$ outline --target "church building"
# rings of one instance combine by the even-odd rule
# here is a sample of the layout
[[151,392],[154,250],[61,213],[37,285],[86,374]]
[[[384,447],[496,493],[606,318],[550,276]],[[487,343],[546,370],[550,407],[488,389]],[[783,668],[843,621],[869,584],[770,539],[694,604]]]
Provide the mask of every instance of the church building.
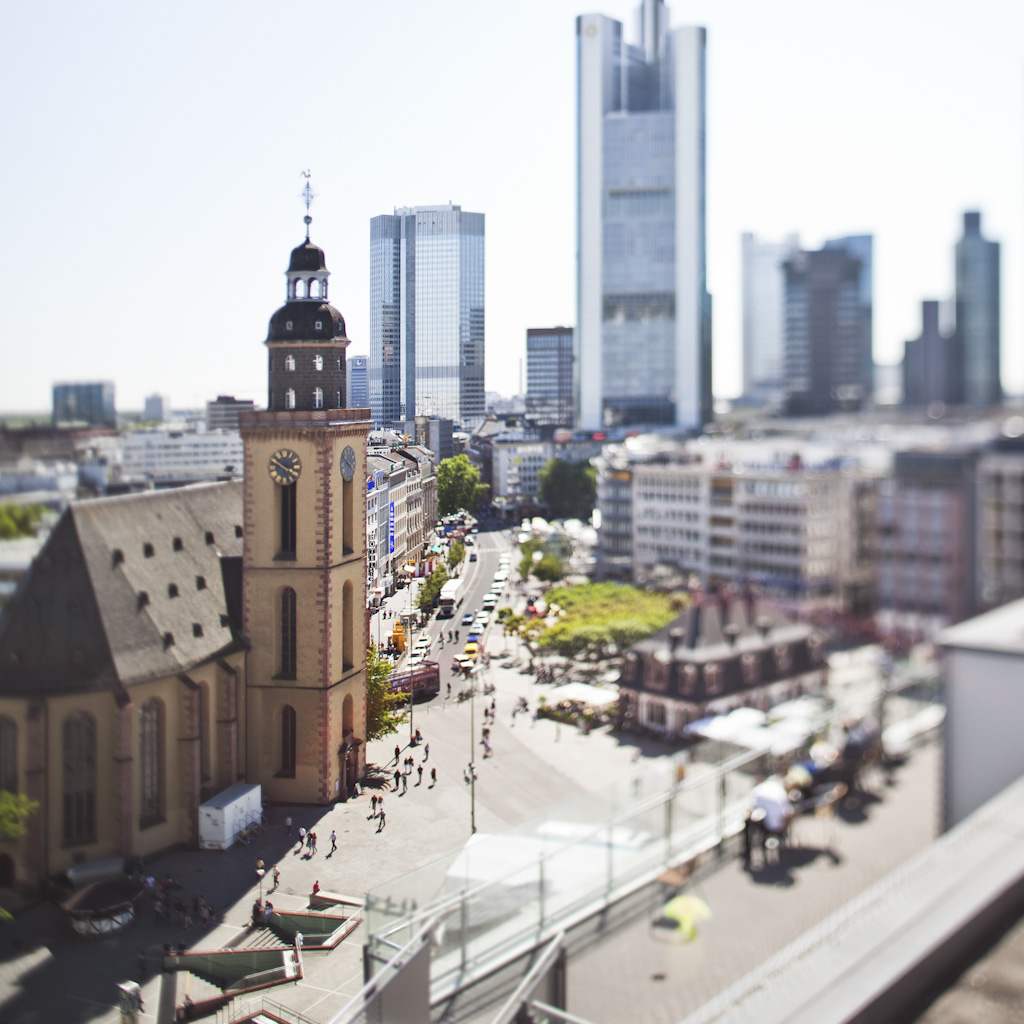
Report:
[[81,862],[152,854],[197,841],[199,803],[237,782],[260,783],[265,801],[322,805],[347,796],[364,770],[365,709],[365,478],[369,409],[346,409],[345,319],[328,301],[328,275],[323,252],[309,240],[308,235],[290,256],[285,304],[271,317],[268,334],[268,409],[240,414],[245,480],[72,503],[53,531],[0,622],[0,788],[39,801],[21,839],[0,843],[0,885],[34,885]]

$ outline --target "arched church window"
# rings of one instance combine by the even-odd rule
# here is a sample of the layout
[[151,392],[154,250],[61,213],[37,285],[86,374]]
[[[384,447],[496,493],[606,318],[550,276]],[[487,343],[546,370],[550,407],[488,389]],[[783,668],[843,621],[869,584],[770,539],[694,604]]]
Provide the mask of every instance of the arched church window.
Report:
[[285,393],[285,409],[295,409],[295,393],[294,389],[287,389]]
[[315,410],[323,408],[323,390],[320,388],[316,388],[313,393],[314,405]]
[[95,842],[96,740],[95,720],[88,713],[80,712],[71,715],[65,720],[63,731],[63,841],[67,845]]
[[155,699],[149,699],[141,707],[139,720],[140,802],[140,827],[146,827],[162,820],[163,764],[164,749],[162,704]]
[[292,588],[286,587],[281,593],[280,620],[280,678],[291,679],[296,678],[297,658],[297,642],[296,629],[297,625],[296,594]]
[[281,733],[281,744],[280,748],[281,760],[280,776],[294,777],[296,762],[296,712],[291,706],[286,705],[282,708],[280,721]]
[[14,793],[18,793],[17,752],[17,726],[14,720],[6,715],[1,715],[0,720],[0,790]]

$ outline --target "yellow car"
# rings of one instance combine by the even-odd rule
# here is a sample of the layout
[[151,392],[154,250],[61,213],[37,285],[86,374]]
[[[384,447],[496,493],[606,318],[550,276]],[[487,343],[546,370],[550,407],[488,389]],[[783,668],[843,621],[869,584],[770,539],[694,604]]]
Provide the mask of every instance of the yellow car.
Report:
[[475,658],[479,654],[480,648],[478,643],[472,642],[466,644],[462,655]]

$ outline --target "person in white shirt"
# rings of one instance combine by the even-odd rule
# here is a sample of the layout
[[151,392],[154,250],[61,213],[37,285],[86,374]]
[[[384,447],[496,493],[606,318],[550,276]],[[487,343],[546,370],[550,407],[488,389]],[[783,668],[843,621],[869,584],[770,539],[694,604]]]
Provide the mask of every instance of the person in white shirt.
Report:
[[750,809],[744,826],[745,860],[749,863],[754,842],[763,842],[765,835],[782,836],[795,812],[784,784],[778,776],[772,776],[759,782],[751,792]]

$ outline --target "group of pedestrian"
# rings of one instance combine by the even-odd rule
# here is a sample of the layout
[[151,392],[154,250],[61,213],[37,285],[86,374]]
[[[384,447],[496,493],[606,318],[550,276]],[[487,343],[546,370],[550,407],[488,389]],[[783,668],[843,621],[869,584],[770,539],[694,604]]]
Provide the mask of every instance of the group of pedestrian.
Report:
[[316,853],[317,843],[317,837],[315,832],[311,830],[307,832],[305,828],[300,826],[298,830],[298,835],[299,843],[297,848],[293,853],[300,853],[305,848],[306,852],[303,858],[308,859]]
[[175,898],[172,905],[162,894],[157,897],[154,910],[159,921],[169,922],[172,908],[181,927],[190,928],[196,920],[204,926],[208,926],[213,916],[213,909],[203,896],[197,894],[193,895],[191,903],[182,897]]

